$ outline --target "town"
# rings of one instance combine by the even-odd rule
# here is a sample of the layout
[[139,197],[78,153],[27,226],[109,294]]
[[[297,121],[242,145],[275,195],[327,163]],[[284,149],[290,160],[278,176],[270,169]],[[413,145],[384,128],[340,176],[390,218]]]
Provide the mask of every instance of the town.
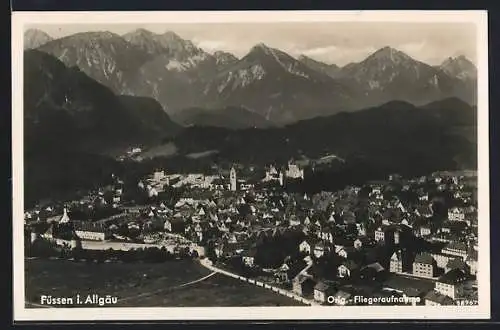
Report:
[[110,184],[90,192],[79,200],[52,202],[25,211],[25,248],[27,257],[43,255],[47,245],[60,257],[86,259],[97,253],[106,261],[129,258],[161,258],[166,255],[176,258],[193,258],[213,270],[230,273],[243,280],[290,295],[309,305],[354,305],[365,304],[408,305],[477,305],[478,244],[477,175],[476,171],[438,172],[416,178],[404,178],[395,174],[382,181],[367,182],[360,186],[349,186],[339,191],[310,194],[287,190],[289,183],[299,184],[304,178],[304,169],[291,159],[286,165],[269,165],[260,179],[255,180],[254,167],[235,164],[227,168],[214,170],[211,175],[194,173],[167,173],[160,168],[137,182],[125,182],[114,174]]

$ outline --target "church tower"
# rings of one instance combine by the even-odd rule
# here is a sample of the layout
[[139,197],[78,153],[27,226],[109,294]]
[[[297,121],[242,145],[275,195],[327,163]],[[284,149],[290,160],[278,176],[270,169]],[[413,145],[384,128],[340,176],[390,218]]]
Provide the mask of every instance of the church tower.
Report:
[[67,209],[68,208],[64,207],[63,212],[63,214],[59,221],[59,223],[69,223],[70,221],[70,219],[67,213]]
[[237,178],[236,171],[234,167],[235,166],[233,166],[230,171],[230,190],[232,191],[236,191],[237,185]]

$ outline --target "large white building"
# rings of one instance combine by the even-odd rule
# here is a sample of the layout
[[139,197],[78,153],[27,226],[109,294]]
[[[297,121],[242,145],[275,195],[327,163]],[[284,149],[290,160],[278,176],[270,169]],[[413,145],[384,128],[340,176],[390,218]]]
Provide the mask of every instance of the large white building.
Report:
[[294,179],[304,179],[304,170],[299,168],[299,166],[290,162],[286,171],[286,177]]
[[435,286],[435,290],[441,294],[449,297],[454,300],[463,297],[464,291],[464,284],[467,279],[467,275],[462,270],[456,269],[452,269],[445,274],[440,277],[436,282]]

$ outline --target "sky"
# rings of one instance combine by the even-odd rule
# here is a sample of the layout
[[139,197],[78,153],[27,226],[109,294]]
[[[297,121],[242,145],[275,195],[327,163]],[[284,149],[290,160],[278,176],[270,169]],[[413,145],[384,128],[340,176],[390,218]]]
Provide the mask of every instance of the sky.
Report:
[[448,22],[444,23],[350,22],[298,22],[292,23],[280,22],[278,23],[198,23],[154,24],[109,24],[105,25],[61,24],[27,26],[26,28],[37,28],[56,38],[80,32],[93,31],[110,31],[121,35],[139,28],[143,28],[158,33],[173,31],[183,38],[191,41],[208,52],[219,50],[228,51],[241,58],[256,44],[262,42],[271,47],[280,49],[294,56],[304,55],[331,64],[342,66],[352,62],[359,62],[375,51],[385,46],[390,46],[406,53],[417,60],[433,65],[439,64],[447,58],[464,55],[473,62],[477,63],[476,52],[477,46],[475,25],[471,23],[460,23]]

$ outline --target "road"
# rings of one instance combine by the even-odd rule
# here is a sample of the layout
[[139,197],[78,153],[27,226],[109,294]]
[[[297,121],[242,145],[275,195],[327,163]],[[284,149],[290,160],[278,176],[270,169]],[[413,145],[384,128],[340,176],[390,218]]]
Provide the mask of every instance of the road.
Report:
[[279,294],[283,295],[310,306],[317,306],[321,304],[313,300],[305,298],[294,293],[294,292],[273,286],[268,284],[244,277],[240,275],[233,273],[227,271],[216,267],[212,265],[212,263],[209,259],[205,258],[203,259],[199,259],[200,264],[210,270],[214,272],[222,274],[233,278],[238,279],[244,282],[256,285],[275,292]]
[[198,279],[179,285],[173,287],[169,287],[160,289],[150,292],[142,293],[134,296],[123,298],[122,297],[119,301],[120,303],[126,301],[142,298],[153,296],[159,294],[163,292],[167,292],[173,290],[179,289],[187,286],[201,282],[211,277],[216,274],[217,274],[217,272],[213,272],[211,273]]

